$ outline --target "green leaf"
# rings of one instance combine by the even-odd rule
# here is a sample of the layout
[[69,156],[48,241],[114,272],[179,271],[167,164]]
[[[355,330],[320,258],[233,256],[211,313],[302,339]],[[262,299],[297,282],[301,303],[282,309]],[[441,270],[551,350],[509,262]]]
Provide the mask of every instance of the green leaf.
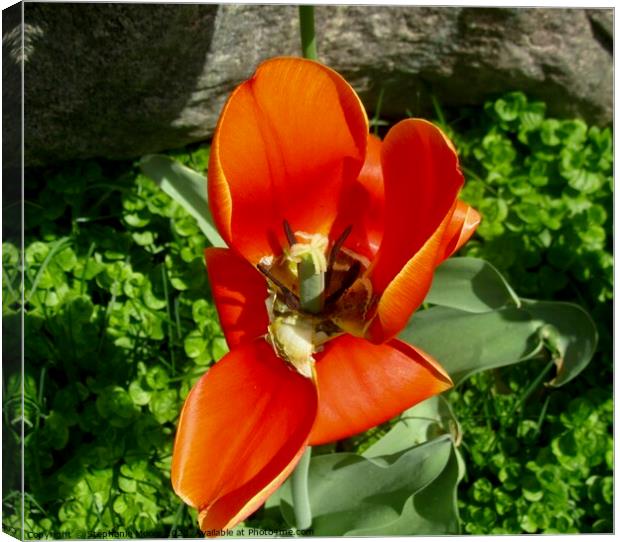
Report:
[[563,144],[568,147],[580,148],[586,140],[588,127],[582,120],[578,119],[568,120],[563,121],[558,132]]
[[448,307],[435,307],[416,313],[400,336],[404,340],[421,348],[435,357],[449,373],[456,385],[473,373],[514,364],[532,357],[541,350],[546,339],[543,333],[551,325],[558,335],[556,341],[559,354],[556,358],[557,376],[548,384],[557,387],[569,382],[587,366],[596,348],[597,334],[594,324],[585,311],[576,305],[568,303],[522,300],[521,308],[507,308],[485,313],[473,313]]
[[156,390],[164,389],[168,384],[169,380],[169,376],[166,370],[160,365],[156,365],[147,371],[145,379],[147,384],[151,389]]
[[519,306],[521,301],[494,266],[484,260],[473,258],[463,257],[448,259],[437,268],[430,291],[427,295],[425,302],[442,306],[455,308],[470,312],[481,313],[511,305]]
[[178,396],[176,390],[172,389],[167,389],[159,391],[153,392],[151,400],[149,404],[149,408],[157,421],[161,424],[174,420],[178,414]]
[[[440,526],[426,515],[428,508],[437,506],[428,496],[418,504],[408,502],[411,496],[417,494],[440,476],[450,462],[453,446],[449,436],[444,436],[392,456],[371,459],[350,453],[337,453],[312,457],[308,478],[309,495],[313,517],[312,529],[315,536],[329,536],[348,535],[359,530],[381,532],[391,526],[400,534],[409,534],[420,526],[415,523],[415,515],[428,532],[445,532],[445,525]],[[289,483],[281,488],[281,510],[289,525],[295,524]],[[399,521],[403,513],[408,511],[408,503],[411,508],[411,516],[414,521]]]
[[460,439],[460,427],[446,399],[441,394],[430,398],[407,410],[400,415],[397,420],[386,434],[363,453],[363,457],[372,458],[396,454],[433,439],[443,434],[451,434],[454,440],[458,443]]
[[215,361],[219,361],[225,354],[229,352],[228,345],[224,337],[216,337],[212,339],[210,346],[211,354],[211,358]]
[[457,501],[457,485],[462,477],[463,472],[462,461],[456,449],[453,445],[447,464],[441,472],[430,484],[414,495],[408,498],[398,519],[390,523],[367,528],[355,529],[348,532],[348,536],[382,536],[432,534],[436,535],[459,534],[460,530]]
[[562,386],[577,376],[589,363],[596,349],[598,338],[596,326],[587,312],[577,305],[563,302],[523,300],[523,310],[530,314],[534,322],[553,326],[556,333],[556,347],[560,356],[554,359],[556,366],[556,377],[547,384],[556,387]]
[[504,199],[494,199],[488,198],[480,202],[479,209],[478,209],[484,218],[489,221],[498,223],[505,220],[508,215],[508,205]]
[[135,406],[129,393],[124,389],[119,386],[107,386],[97,398],[96,403],[96,409],[99,414],[106,422],[115,427],[127,427],[140,411]]
[[538,128],[544,119],[546,111],[546,104],[542,102],[530,102],[520,114],[519,116],[521,123],[521,131],[528,131]]
[[563,175],[567,178],[569,186],[580,192],[587,193],[587,194],[595,192],[600,189],[603,182],[603,178],[598,173],[589,171],[585,169],[573,169],[569,170],[563,171]]
[[73,269],[72,272],[75,277],[80,280],[85,279],[83,280],[89,281],[100,273],[106,269],[106,265],[99,261],[95,259],[85,260],[79,260]]
[[154,180],[171,198],[183,206],[186,211],[195,218],[200,228],[212,245],[218,247],[225,247],[226,245],[214,226],[212,217],[207,202],[207,195],[206,180],[204,176],[164,155],[147,155],[140,160],[139,164],[143,173]]
[[533,502],[540,501],[543,497],[543,490],[540,483],[536,477],[532,475],[527,475],[522,480],[522,488],[523,496],[529,501]]
[[474,482],[471,488],[471,493],[474,500],[481,503],[486,503],[492,500],[493,496],[493,486],[489,480],[485,478],[480,478]]
[[205,350],[207,346],[207,342],[200,330],[192,330],[186,337],[184,341],[184,349],[187,356],[191,358],[197,358]]
[[42,262],[32,283],[29,293],[24,296],[24,302],[28,302],[37,289],[38,285],[53,257],[69,244],[72,240],[68,237],[64,237],[59,239],[49,246],[39,242],[35,242],[26,249],[25,259],[26,261],[26,271],[28,266],[35,262]]
[[135,380],[129,386],[129,393],[134,403],[139,406],[145,405],[149,403],[151,395],[149,391],[144,390],[140,385],[139,381]]
[[506,122],[514,121],[525,108],[527,104],[527,97],[521,92],[513,92],[507,94],[495,102],[494,109],[499,118]]
[[485,313],[472,313],[448,307],[438,306],[416,313],[399,337],[404,340],[419,347],[433,356],[448,372],[456,386],[468,376],[481,371],[513,364],[531,357],[541,349],[541,342],[536,335],[537,326],[525,312],[517,308],[507,308]]
[[48,416],[45,422],[43,433],[43,436],[52,448],[59,450],[63,449],[67,445],[69,438],[69,432],[63,415],[53,410]]
[[541,139],[544,144],[548,146],[554,146],[559,145],[561,141],[559,136],[557,132],[561,129],[561,124],[559,120],[553,119],[547,119],[542,122],[541,127]]
[[71,271],[77,262],[77,258],[75,253],[70,246],[66,246],[65,248],[58,252],[54,258],[54,260],[65,272]]

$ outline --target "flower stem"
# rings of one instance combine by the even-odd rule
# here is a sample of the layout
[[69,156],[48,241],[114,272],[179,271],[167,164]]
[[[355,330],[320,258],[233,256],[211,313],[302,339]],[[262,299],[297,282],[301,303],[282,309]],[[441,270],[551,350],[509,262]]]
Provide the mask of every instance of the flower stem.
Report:
[[[301,309],[316,314],[322,310],[323,306],[325,283],[325,273],[318,269],[311,255],[305,255],[298,264],[298,271]],[[302,457],[291,476],[293,505],[297,529],[308,529],[312,522],[312,516],[308,492],[308,475],[311,453],[311,447],[307,447]]]
[[314,60],[318,59],[316,44],[314,21],[314,6],[310,5],[299,5],[299,16],[302,52],[303,57]]
[[311,447],[307,447],[292,475],[291,479],[292,485],[292,495],[296,526],[299,529],[308,529],[312,523],[312,516],[310,503],[308,493],[308,475],[311,453]]

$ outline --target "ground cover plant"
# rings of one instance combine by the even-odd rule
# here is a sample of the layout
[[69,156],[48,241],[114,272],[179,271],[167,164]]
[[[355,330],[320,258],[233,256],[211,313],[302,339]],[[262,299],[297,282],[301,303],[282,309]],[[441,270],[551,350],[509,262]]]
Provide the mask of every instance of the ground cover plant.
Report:
[[[26,172],[25,302],[26,361],[24,410],[27,483],[25,505],[27,539],[52,531],[71,538],[107,531],[140,536],[199,535],[194,512],[173,495],[169,478],[173,434],[181,404],[195,380],[227,351],[204,271],[203,250],[208,243],[197,220],[141,170],[137,162],[86,161]],[[610,299],[611,295],[611,133],[573,121],[545,119],[544,106],[513,93],[462,116],[442,119],[460,150],[468,184],[463,197],[482,212],[484,221],[466,255],[486,258],[505,274],[520,297],[577,301],[594,314],[600,339],[596,358],[579,378],[560,390],[543,385],[553,378],[558,346],[551,332],[540,355],[519,365],[473,375],[447,394],[455,416],[444,414],[467,466],[463,472],[451,447],[438,442],[445,457],[445,476],[462,476],[457,498],[464,533],[611,531],[612,484]],[[356,453],[356,465],[397,449],[391,442],[406,418],[317,451],[316,477],[330,467],[330,451]],[[16,245],[3,244],[3,318],[16,314],[19,254]],[[287,529],[290,523],[290,501],[286,489],[245,524],[264,529]],[[5,375],[3,413],[15,444],[19,434],[19,375]],[[206,168],[209,147],[200,144],[167,155],[199,172]],[[19,493],[4,499],[4,525],[19,529]],[[340,523],[340,533],[374,534],[365,527]],[[435,521],[456,530],[456,508]],[[420,448],[398,452],[402,461],[413,461]],[[423,431],[438,431],[439,424],[427,424]],[[17,463],[4,470],[18,474]],[[430,414],[446,407],[437,402]]]
[[477,233],[477,240],[465,247],[464,254],[482,257],[496,265],[525,296],[540,299],[574,300],[587,309],[595,319],[600,339],[597,354],[579,380],[558,391],[543,385],[550,369],[526,364],[494,374],[481,374],[452,393],[457,416],[471,437],[462,450],[470,468],[462,490],[469,496],[460,503],[465,532],[611,532],[612,496],[612,318],[613,274],[612,241],[613,215],[612,136],[609,128],[590,127],[580,120],[547,118],[545,103],[529,100],[522,92],[514,92],[484,105],[485,114],[461,112],[457,121],[446,127],[455,139],[468,179],[463,198],[479,209],[485,218]]

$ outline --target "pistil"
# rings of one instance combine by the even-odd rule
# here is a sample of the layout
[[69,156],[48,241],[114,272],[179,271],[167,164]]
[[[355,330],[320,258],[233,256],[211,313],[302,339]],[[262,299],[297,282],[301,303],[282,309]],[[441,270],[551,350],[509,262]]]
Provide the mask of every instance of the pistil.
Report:
[[300,301],[301,309],[312,314],[318,314],[322,311],[324,302],[325,280],[325,273],[318,270],[311,255],[305,255],[298,264],[298,272],[300,291]]
[[287,238],[290,242],[300,237],[303,241],[293,243],[285,253],[288,260],[293,263],[297,264],[297,275],[299,283],[299,297],[302,310],[311,314],[318,314],[322,311],[324,303],[325,281],[325,273],[328,267],[327,260],[325,255],[328,244],[327,238],[320,234],[308,234],[304,232],[293,234],[286,220],[284,225]]

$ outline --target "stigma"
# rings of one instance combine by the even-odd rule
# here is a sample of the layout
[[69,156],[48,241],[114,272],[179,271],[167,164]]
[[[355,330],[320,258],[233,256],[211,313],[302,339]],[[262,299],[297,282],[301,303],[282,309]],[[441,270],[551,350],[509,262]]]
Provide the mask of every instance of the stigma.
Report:
[[329,241],[326,236],[319,234],[309,234],[305,232],[296,232],[295,236],[302,239],[302,242],[296,242],[287,250],[285,250],[285,258],[292,264],[298,265],[306,258],[310,258],[314,268],[315,274],[324,273],[327,271],[327,262],[326,253]]

